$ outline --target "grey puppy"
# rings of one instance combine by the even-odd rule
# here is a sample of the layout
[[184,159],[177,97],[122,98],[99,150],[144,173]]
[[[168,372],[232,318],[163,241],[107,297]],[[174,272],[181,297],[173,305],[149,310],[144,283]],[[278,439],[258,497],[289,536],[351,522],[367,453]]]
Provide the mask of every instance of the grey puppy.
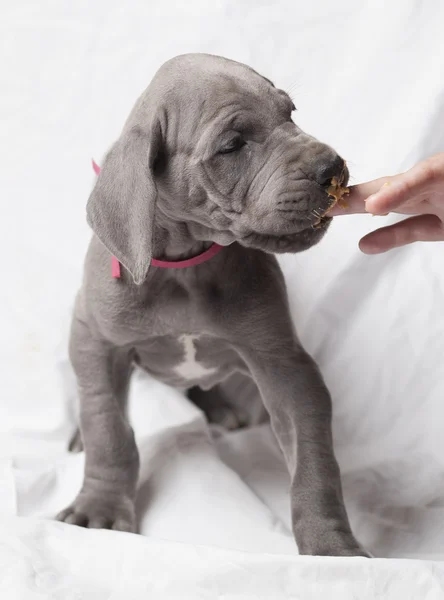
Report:
[[[184,390],[192,390],[191,397],[211,415],[217,409],[242,400],[227,396],[234,375],[252,381],[259,391],[289,469],[293,531],[301,554],[367,556],[352,534],[343,501],[339,468],[333,452],[331,426],[331,399],[317,367],[298,342],[290,316],[284,279],[273,253],[300,252],[320,241],[332,219],[322,217],[331,203],[326,190],[332,178],[344,172],[344,161],[330,148],[300,130],[292,121],[293,104],[288,95],[249,67],[214,55],[192,54],[174,58],[162,66],[133,108],[121,135],[107,155],[87,207],[88,221],[95,233],[87,254],[83,285],[77,297],[70,342],[70,355],[79,388],[81,433],[86,454],[83,487],[72,505],[57,515],[64,522],[88,527],[135,531],[135,499],[139,465],[138,450],[125,412],[130,372],[134,362],[160,380]],[[151,258],[175,260],[196,256],[214,242],[226,247],[206,263],[180,270],[150,267]],[[123,265],[121,279],[111,278],[111,254]]]

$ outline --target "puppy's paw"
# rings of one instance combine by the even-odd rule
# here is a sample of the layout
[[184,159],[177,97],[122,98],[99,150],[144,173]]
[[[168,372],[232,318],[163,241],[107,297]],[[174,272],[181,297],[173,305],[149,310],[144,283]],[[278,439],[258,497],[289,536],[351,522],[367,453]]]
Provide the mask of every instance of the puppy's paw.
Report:
[[301,543],[299,548],[300,554],[319,556],[354,557],[362,556],[360,557],[372,558],[371,554],[365,551],[357,541],[351,532],[334,530],[326,531],[321,535],[312,535],[305,536],[303,543]]
[[119,531],[132,532],[136,532],[136,521],[133,500],[125,496],[116,495],[110,496],[109,494],[99,495],[82,491],[71,505],[57,515],[56,519],[63,522],[93,529],[110,529]]

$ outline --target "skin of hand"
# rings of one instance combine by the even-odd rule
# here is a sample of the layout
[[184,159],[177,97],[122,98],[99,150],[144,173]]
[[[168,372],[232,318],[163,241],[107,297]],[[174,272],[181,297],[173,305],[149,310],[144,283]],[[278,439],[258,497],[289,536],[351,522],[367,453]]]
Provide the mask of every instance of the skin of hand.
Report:
[[376,254],[417,241],[444,241],[444,153],[440,153],[419,163],[404,173],[389,177],[385,177],[351,187],[350,193],[346,198],[348,207],[344,209],[336,206],[329,212],[329,216],[364,213],[381,216],[391,212],[406,215],[414,215],[409,218],[389,226],[377,229],[360,240],[360,249],[367,254]]

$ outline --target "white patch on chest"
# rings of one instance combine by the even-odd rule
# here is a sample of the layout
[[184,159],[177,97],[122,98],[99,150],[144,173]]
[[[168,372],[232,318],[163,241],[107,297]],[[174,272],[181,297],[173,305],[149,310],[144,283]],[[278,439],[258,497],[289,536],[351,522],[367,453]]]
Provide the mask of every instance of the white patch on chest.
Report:
[[180,336],[179,341],[183,344],[184,350],[184,358],[183,362],[174,368],[176,373],[185,379],[190,380],[194,380],[206,377],[215,374],[218,370],[215,368],[207,368],[196,361],[196,349],[193,341],[199,339],[199,335],[191,335],[185,334]]

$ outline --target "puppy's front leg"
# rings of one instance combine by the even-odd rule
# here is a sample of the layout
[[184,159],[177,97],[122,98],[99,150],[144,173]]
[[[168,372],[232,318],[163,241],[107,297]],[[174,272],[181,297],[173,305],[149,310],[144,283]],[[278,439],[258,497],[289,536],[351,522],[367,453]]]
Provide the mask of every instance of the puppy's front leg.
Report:
[[331,398],[315,363],[302,348],[295,337],[287,332],[292,330],[290,321],[286,332],[266,339],[263,333],[271,330],[269,322],[255,331],[261,331],[261,336],[250,336],[252,343],[240,350],[258,385],[265,405],[270,415],[272,426],[287,462],[291,478],[291,503],[293,530],[301,554],[345,556],[368,556],[355,539],[351,531],[343,500],[340,473],[333,449],[331,427]]
[[129,376],[131,368],[130,356],[125,360],[120,353],[101,340],[96,339],[82,321],[74,319],[71,335],[70,348],[71,360],[77,377],[80,399],[80,423],[85,452],[85,468],[83,485],[77,497],[71,505],[60,513],[57,518],[64,522],[92,528],[107,528],[126,531],[135,531],[134,505],[139,466],[139,458],[134,436],[117,393]]

